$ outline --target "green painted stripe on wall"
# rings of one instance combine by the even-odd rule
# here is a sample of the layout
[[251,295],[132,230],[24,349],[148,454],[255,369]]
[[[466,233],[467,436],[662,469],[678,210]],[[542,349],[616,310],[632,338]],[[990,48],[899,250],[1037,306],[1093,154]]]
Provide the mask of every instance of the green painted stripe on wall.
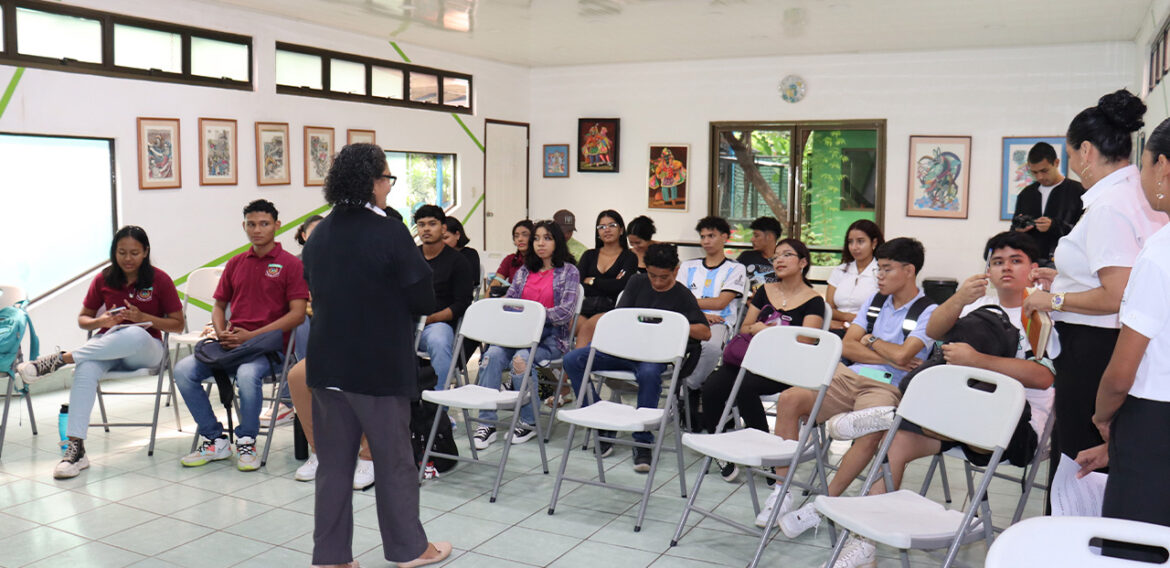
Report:
[[457,114],[453,113],[451,115],[457,122],[471,139],[481,152],[485,152],[485,146],[481,143],[470,129]]
[[406,63],[411,63],[411,60],[399,46],[396,42],[392,41],[389,42],[392,47],[398,54]]
[[25,70],[23,67],[18,67],[11,78],[3,95],[0,99],[0,117],[2,117],[14,93],[16,88],[22,77]]
[[481,194],[467,214],[465,216],[461,222],[465,225],[477,209],[484,201],[485,195]]

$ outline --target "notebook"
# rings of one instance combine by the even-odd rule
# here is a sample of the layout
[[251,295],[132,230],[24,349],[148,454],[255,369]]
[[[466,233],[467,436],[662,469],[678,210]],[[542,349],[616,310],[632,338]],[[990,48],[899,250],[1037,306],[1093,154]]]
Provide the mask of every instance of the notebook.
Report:
[[[1053,328],[1053,322],[1048,313],[1038,310],[1029,315],[1024,315],[1021,311],[1021,316],[1024,332],[1032,348],[1032,352],[1036,358],[1040,358],[1044,356]],[[1029,290],[1028,295],[1033,291]]]

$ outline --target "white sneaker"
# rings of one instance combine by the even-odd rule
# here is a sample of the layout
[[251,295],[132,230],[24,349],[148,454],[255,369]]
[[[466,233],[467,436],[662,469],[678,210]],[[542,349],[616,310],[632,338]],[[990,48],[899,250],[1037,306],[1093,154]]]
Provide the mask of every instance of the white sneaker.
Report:
[[522,444],[532,439],[536,434],[535,428],[522,422],[519,422],[513,432],[511,442],[513,444]]
[[895,406],[880,406],[836,415],[829,419],[826,424],[827,433],[835,440],[852,440],[876,432],[888,430],[893,425]]
[[222,460],[231,457],[232,452],[226,435],[222,435],[214,440],[205,439],[201,437],[201,442],[195,451],[181,458],[181,465],[188,467],[195,467],[204,465],[212,461]]
[[[757,516],[755,521],[755,525],[760,528],[764,528],[771,513],[779,497],[781,488],[777,486],[768,497],[760,512]],[[780,511],[777,518],[777,524],[779,524],[779,519],[788,513],[793,508],[793,497],[790,491],[785,494],[780,506]]]
[[[278,426],[292,422],[295,416],[295,411],[291,406],[281,403],[278,407],[276,425]],[[259,419],[261,424],[266,425],[270,422],[272,415],[272,407],[267,407],[261,412]]]
[[816,511],[814,504],[810,502],[798,509],[782,516],[779,522],[780,527],[785,536],[791,539],[795,539],[809,529],[818,526],[822,519],[821,515]]
[[63,459],[54,467],[53,477],[57,479],[67,479],[77,477],[81,471],[89,467],[89,462],[85,452],[83,440],[70,438]]
[[58,351],[56,352],[42,356],[32,361],[22,363],[17,367],[17,371],[24,383],[31,384],[43,377],[61,368],[66,364],[63,359],[64,352]]
[[489,426],[481,425],[476,430],[473,436],[473,442],[476,450],[486,450],[497,438],[497,429]]
[[315,480],[316,473],[319,465],[318,459],[315,453],[311,453],[307,461],[299,467],[297,469],[294,476],[294,480],[305,482]]
[[[832,568],[876,568],[876,546],[869,540],[851,535],[844,545],[841,553]],[[827,562],[824,568],[828,568]]]
[[375,480],[374,463],[372,460],[365,460],[359,458],[355,470],[353,481],[353,490],[363,491],[374,485]]
[[256,448],[256,440],[251,437],[241,437],[236,439],[237,465],[237,469],[241,471],[254,471],[260,468],[260,458],[257,453]]

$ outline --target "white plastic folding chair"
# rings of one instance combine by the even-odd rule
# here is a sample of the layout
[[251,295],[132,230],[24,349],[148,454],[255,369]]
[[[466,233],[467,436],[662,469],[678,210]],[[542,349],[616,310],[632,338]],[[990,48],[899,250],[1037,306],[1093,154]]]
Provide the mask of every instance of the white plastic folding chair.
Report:
[[[13,375],[16,364],[22,362],[23,356],[23,348],[18,353],[12,369],[0,369],[0,374],[7,380],[6,393],[4,397],[4,404],[3,415],[0,419],[0,453],[2,453],[3,445],[7,430],[7,423],[12,397],[17,396],[24,398],[29,413],[31,430],[34,436],[38,433],[33,406],[31,400],[31,396],[26,385],[17,393],[16,388],[17,378]],[[21,287],[9,285],[0,285],[0,310],[27,299],[26,293]]]
[[[960,546],[983,537],[991,541],[991,513],[984,497],[995,470],[1014,431],[1025,401],[1024,389],[1017,380],[992,371],[956,365],[941,365],[922,371],[909,386],[896,412],[894,421],[883,440],[860,495],[855,497],[816,497],[816,510],[846,531],[900,549],[903,566],[909,567],[908,549],[948,550],[942,566],[948,568],[954,561]],[[882,464],[903,419],[945,437],[992,452],[987,468],[970,502],[963,511],[951,510],[912,491],[905,489],[879,495],[867,495],[883,470]],[[847,539],[839,538],[827,565],[835,564]]]
[[[97,401],[102,422],[91,422],[90,427],[101,427],[108,433],[111,427],[151,427],[151,432],[148,447],[148,457],[153,455],[163,397],[167,396],[176,410],[176,429],[181,431],[181,425],[178,420],[177,403],[173,378],[166,385],[167,373],[171,367],[170,333],[162,333],[163,357],[156,366],[130,370],[108,371],[102,375],[96,386]],[[154,396],[154,406],[151,422],[111,422],[108,416],[105,401],[105,396]],[[102,387],[102,381],[133,379],[132,378],[154,377],[156,381],[154,390],[149,391],[107,390]]]
[[[539,404],[535,379],[535,366],[530,365],[519,390],[502,390],[473,385],[423,391],[422,399],[441,407],[457,408],[462,411],[466,433],[470,446],[471,458],[432,451],[440,420],[446,419],[446,412],[437,412],[428,437],[419,472],[420,483],[425,477],[426,464],[434,456],[498,468],[490,497],[491,503],[496,500],[511,446],[512,435],[518,423],[521,407],[527,402]],[[465,313],[456,338],[456,345],[461,345],[464,337],[489,345],[528,350],[528,361],[533,361],[541,338],[546,317],[546,309],[540,303],[528,300],[504,298],[489,298],[473,303]],[[498,462],[492,463],[481,460],[474,444],[472,422],[490,423],[468,414],[470,409],[481,410],[507,410],[512,412],[511,420],[490,422],[497,427],[507,426],[501,457]],[[535,420],[536,438],[545,474],[548,469],[540,420]],[[442,382],[445,387],[456,375],[454,359]]]
[[997,538],[988,551],[984,568],[1007,568],[1045,566],[1088,568],[1135,568],[1166,565],[1103,556],[1093,549],[1095,540],[1101,539],[1170,549],[1170,527],[1128,520],[1097,517],[1062,517],[1032,517],[1010,527]]
[[[545,442],[547,443],[551,437],[555,428],[555,418],[559,408],[560,398],[559,394],[564,387],[566,379],[563,370],[563,356],[544,362],[539,362],[538,367],[547,367],[558,377],[554,387],[554,403],[548,413],[548,424],[545,430]],[[575,343],[578,324],[585,296],[584,287],[579,284],[578,289],[577,301],[575,307],[575,315],[572,322],[568,342],[570,350]],[[542,403],[539,408],[541,414],[545,414]]]
[[[558,420],[571,424],[548,511],[550,515],[554,513],[562,483],[566,480],[642,494],[634,531],[640,531],[661,453],[665,449],[676,452],[678,459],[679,477],[682,496],[686,498],[685,468],[682,454],[681,435],[674,396],[667,396],[665,408],[637,408],[611,401],[593,401],[595,390],[593,382],[600,382],[601,377],[592,370],[595,357],[598,352],[615,357],[642,362],[673,364],[668,392],[674,392],[688,341],[690,324],[683,315],[671,311],[636,308],[618,308],[605,313],[598,322],[590,347],[576,408],[558,413]],[[606,482],[601,453],[596,451],[598,480],[570,477],[565,474],[577,427],[600,431],[631,432],[653,431],[656,435],[653,444],[605,437],[599,433],[596,440],[651,449],[650,469],[643,487],[626,486]],[[667,449],[663,444],[669,424],[674,426],[675,446]],[[587,396],[593,404],[585,405]]]
[[203,326],[199,326],[191,332],[191,318],[188,309],[193,299],[208,306],[213,306],[215,302],[214,293],[224,269],[224,266],[199,268],[191,272],[183,286],[183,300],[184,328],[183,333],[170,335],[170,343],[175,351],[168,364],[171,377],[171,393],[168,397],[167,405],[173,407],[175,415],[176,425],[181,431],[180,415],[174,390],[174,364],[180,357],[180,349],[185,347],[189,354],[193,354],[195,345],[202,337]]
[[[776,506],[762,531],[695,505],[697,498],[711,460],[717,459],[742,465],[769,478],[780,479],[770,471],[770,467],[785,467],[789,469],[782,482],[781,494],[785,494],[792,485],[813,491],[827,487],[822,448],[811,421],[801,426],[797,440],[785,440],[771,433],[749,428],[728,432],[723,431],[745,373],[750,372],[777,382],[817,391],[817,397],[810,415],[817,415],[840,358],[842,346],[840,338],[826,331],[799,327],[777,326],[762,331],[752,339],[720,419],[718,431],[714,434],[683,434],[682,444],[704,456],[687,504],[679,521],[671,546],[676,546],[681,539],[689,515],[692,511],[762,538],[750,566],[756,566],[770,537],[774,535],[780,508]],[[810,460],[817,462],[811,479],[806,483],[796,481],[797,465]],[[756,514],[760,509],[754,483],[749,479],[748,485]]]

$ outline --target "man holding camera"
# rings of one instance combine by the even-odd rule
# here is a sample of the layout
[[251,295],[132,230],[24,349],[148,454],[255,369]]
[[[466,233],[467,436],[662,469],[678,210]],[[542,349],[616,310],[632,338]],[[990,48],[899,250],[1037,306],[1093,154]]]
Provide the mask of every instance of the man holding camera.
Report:
[[1081,199],[1084,189],[1080,183],[1067,178],[1060,173],[1060,161],[1052,145],[1040,141],[1030,149],[1027,159],[1029,171],[1035,181],[1023,189],[1018,195],[1011,228],[1016,231],[1025,232],[1034,238],[1040,250],[1038,260],[1042,266],[1050,265],[1052,256],[1060,238],[1067,234],[1079,219],[1083,210]]

